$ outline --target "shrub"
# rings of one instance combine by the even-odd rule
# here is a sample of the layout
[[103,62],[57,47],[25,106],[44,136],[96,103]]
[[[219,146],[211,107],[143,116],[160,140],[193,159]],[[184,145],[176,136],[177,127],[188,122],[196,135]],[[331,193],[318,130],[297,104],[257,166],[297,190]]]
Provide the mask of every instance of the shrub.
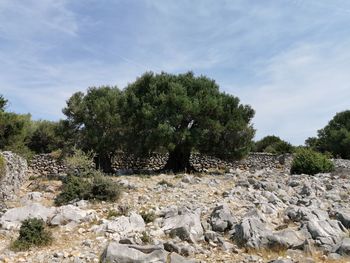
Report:
[[149,212],[141,211],[141,213],[140,214],[145,222],[145,223],[149,223],[154,221],[156,218],[156,216],[154,212],[153,211]]
[[91,183],[87,180],[83,180],[83,179],[73,175],[67,175],[67,176],[63,181],[62,192],[56,197],[55,202],[56,205],[61,205],[66,204],[74,200],[78,200],[87,199],[91,190]]
[[0,154],[0,177],[1,179],[4,175],[5,177],[6,169],[6,162],[4,157]]
[[111,179],[105,178],[100,172],[96,171],[93,174],[93,179],[89,178],[82,178],[71,174],[66,177],[63,182],[62,191],[55,199],[55,205],[64,205],[76,200],[84,200],[111,201],[115,201],[119,199],[122,193],[122,189],[119,184],[114,182]]
[[13,242],[11,248],[16,251],[20,251],[27,250],[33,246],[41,246],[50,245],[53,239],[51,232],[45,229],[45,224],[43,220],[35,218],[31,218],[23,221],[23,222],[20,228],[19,235],[18,239]]
[[276,136],[272,135],[273,136],[266,136],[260,140],[256,142],[253,150],[257,152],[265,152],[274,154],[278,154],[291,153],[294,151],[294,147],[289,143]]
[[143,231],[141,237],[140,236],[141,241],[145,244],[150,244],[152,241],[152,239],[150,235],[145,231]]
[[169,182],[164,179],[163,179],[157,183],[159,184],[157,185],[163,185],[167,187],[174,187],[174,185],[173,184]]
[[79,149],[75,148],[73,151],[73,154],[65,159],[65,163],[68,169],[68,172],[83,177],[92,177],[94,172],[95,172],[94,167],[94,163],[93,161],[94,155],[92,152],[86,153]]
[[303,174],[301,173],[312,175],[319,173],[332,171],[334,169],[334,165],[333,164],[327,157],[320,153],[314,151],[310,149],[299,149],[295,155],[292,163],[291,170],[291,174]]
[[115,201],[119,199],[121,195],[121,188],[118,183],[113,182],[112,180],[98,175],[99,176],[95,176],[92,185],[89,195],[89,199],[92,199],[100,201]]

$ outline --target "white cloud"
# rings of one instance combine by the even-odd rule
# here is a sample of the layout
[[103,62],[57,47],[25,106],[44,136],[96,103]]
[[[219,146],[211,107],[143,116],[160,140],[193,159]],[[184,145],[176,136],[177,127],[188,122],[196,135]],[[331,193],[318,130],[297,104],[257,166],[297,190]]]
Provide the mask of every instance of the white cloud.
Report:
[[265,69],[260,69],[266,80],[266,83],[249,88],[249,91],[244,91],[242,95],[243,101],[251,104],[256,111],[255,124],[259,129],[257,138],[270,134],[283,135],[284,138],[296,144],[302,144],[307,137],[312,135],[316,135],[316,131],[324,126],[333,116],[337,112],[345,110],[350,108],[350,76],[348,72],[350,65],[349,43],[335,45],[329,44],[302,44],[271,59],[267,64]]

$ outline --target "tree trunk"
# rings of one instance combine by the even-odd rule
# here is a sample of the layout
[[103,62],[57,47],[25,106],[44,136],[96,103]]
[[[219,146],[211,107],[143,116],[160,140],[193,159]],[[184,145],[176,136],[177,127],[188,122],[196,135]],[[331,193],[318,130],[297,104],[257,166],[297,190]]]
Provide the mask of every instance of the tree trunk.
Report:
[[114,172],[112,166],[111,156],[110,156],[107,154],[102,154],[95,157],[95,161],[96,169],[101,170],[105,173],[112,173]]
[[162,170],[163,171],[171,171],[175,173],[186,172],[190,173],[195,171],[194,167],[190,164],[190,161],[191,149],[187,147],[182,145],[177,145],[174,150],[169,153],[169,156],[167,162]]

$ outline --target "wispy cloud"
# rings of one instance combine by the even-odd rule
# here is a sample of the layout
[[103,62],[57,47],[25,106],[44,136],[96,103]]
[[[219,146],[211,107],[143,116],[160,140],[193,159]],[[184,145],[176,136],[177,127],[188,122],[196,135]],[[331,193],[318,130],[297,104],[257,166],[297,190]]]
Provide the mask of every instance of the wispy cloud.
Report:
[[242,94],[243,99],[254,106],[256,113],[255,123],[258,128],[258,137],[268,134],[274,134],[281,135],[286,139],[295,143],[302,143],[309,136],[316,135],[316,130],[325,126],[335,113],[349,108],[350,104],[348,99],[350,95],[350,76],[347,71],[350,66],[349,42],[336,45],[330,43],[315,45],[302,44],[269,60],[265,68],[259,74],[264,75],[265,83],[261,85],[257,85]]
[[308,1],[294,0],[226,0],[214,1],[208,0],[180,1],[160,0],[88,0],[84,1],[52,0],[1,0],[0,5],[0,90],[12,103],[10,109],[19,112],[31,112],[34,118],[58,119],[67,99],[73,92],[100,85],[117,85],[122,88],[147,70],[177,73],[192,70],[197,74],[204,74],[216,80],[224,90],[241,98],[243,103],[250,103],[257,113],[254,120],[258,138],[268,134],[276,134],[296,144],[302,143],[307,137],[315,134],[317,129],[322,128],[335,112],[349,108],[348,98],[350,94],[348,70],[350,64],[350,28],[345,26],[350,22],[350,3],[342,0],[312,0]]

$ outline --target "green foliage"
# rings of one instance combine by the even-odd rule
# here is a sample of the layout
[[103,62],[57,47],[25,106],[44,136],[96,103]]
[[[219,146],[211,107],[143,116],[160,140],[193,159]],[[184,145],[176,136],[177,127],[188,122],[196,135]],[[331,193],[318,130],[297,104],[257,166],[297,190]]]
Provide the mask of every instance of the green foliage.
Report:
[[0,154],[0,180],[4,175],[5,177],[6,169],[6,161],[4,157]]
[[0,149],[12,151],[23,156],[27,158],[31,157],[32,153],[28,147],[27,148],[28,139],[31,133],[31,117],[29,114],[25,115],[8,112],[4,112],[0,111]]
[[310,149],[299,149],[296,153],[293,160],[291,168],[291,174],[306,174],[313,175],[319,173],[323,173],[332,171],[334,168],[332,161],[322,154],[314,151]]
[[0,94],[0,112],[3,112],[5,109],[8,102],[8,100],[7,100],[3,97],[4,96]]
[[31,218],[23,221],[19,233],[19,238],[12,243],[11,248],[15,251],[20,251],[27,250],[33,246],[43,246],[50,245],[53,239],[51,232],[45,229],[45,224],[43,220],[35,218]]
[[140,214],[145,222],[145,223],[149,223],[154,221],[156,219],[156,215],[153,211],[149,212],[141,211]]
[[73,154],[65,158],[64,162],[67,168],[69,173],[74,174],[81,177],[89,177],[93,176],[96,172],[97,171],[93,169],[94,165],[93,161],[94,155],[92,152],[86,153],[79,149],[75,148],[73,150]]
[[316,150],[323,152],[330,152],[333,156],[342,158],[346,159],[350,159],[350,109],[336,114],[332,120],[322,129],[318,131],[318,138],[312,137],[306,140],[306,145]]
[[28,143],[29,150],[30,149],[36,153],[49,153],[53,151],[58,149],[60,146],[60,141],[58,136],[57,135],[58,123],[49,121],[42,120],[38,121],[34,121],[33,124],[33,132],[30,137]]
[[141,241],[145,244],[150,244],[152,242],[152,238],[149,234],[148,232],[144,231],[143,230],[141,237],[140,236]]
[[[85,151],[94,151],[96,154],[96,165],[105,172],[112,172],[111,160],[115,152],[120,146],[121,140],[122,126],[120,122],[119,109],[120,99],[122,95],[121,91],[116,87],[101,87],[99,88],[89,88],[86,94],[80,92],[74,93],[67,102],[67,106],[63,109],[63,113],[67,116],[67,120],[60,123],[62,133],[66,138],[72,135],[77,145]],[[64,132],[62,129],[67,129]]]
[[84,200],[110,201],[117,201],[120,197],[122,192],[122,188],[118,184],[114,182],[110,179],[103,176],[97,171],[96,171],[93,178],[83,178],[76,176],[70,174],[64,179],[61,193],[56,197],[55,202],[56,205],[62,205],[67,204],[73,201]]
[[174,185],[173,184],[169,182],[164,179],[163,179],[156,184],[161,185],[163,185],[169,187],[174,187]]
[[146,73],[125,89],[121,114],[122,120],[127,128],[127,149],[135,154],[146,155],[154,151],[169,152],[168,168],[175,170],[182,170],[188,168],[190,154],[193,150],[223,158],[240,158],[246,155],[251,148],[254,131],[250,123],[254,113],[250,106],[240,104],[238,98],[221,92],[215,81],[203,76],[196,77],[190,72],[185,74],[174,75],[165,73],[158,74]]
[[79,177],[72,175],[67,175],[67,176],[63,181],[62,190],[60,194],[56,197],[55,202],[56,205],[62,205],[67,204],[75,200],[79,200],[88,199],[90,196],[91,187],[91,183],[89,180],[85,180]]
[[91,190],[89,194],[89,198],[87,199],[91,199],[101,201],[111,201],[109,202],[117,201],[120,197],[122,192],[121,187],[110,179],[100,176],[95,176],[95,177],[92,184]]
[[109,210],[107,215],[107,219],[111,219],[112,218],[121,216],[120,212],[116,210]]
[[276,136],[272,135],[273,136],[267,136],[256,142],[254,146],[254,151],[259,152],[264,152],[276,154],[292,153],[294,151],[294,147],[289,143],[283,140]]

